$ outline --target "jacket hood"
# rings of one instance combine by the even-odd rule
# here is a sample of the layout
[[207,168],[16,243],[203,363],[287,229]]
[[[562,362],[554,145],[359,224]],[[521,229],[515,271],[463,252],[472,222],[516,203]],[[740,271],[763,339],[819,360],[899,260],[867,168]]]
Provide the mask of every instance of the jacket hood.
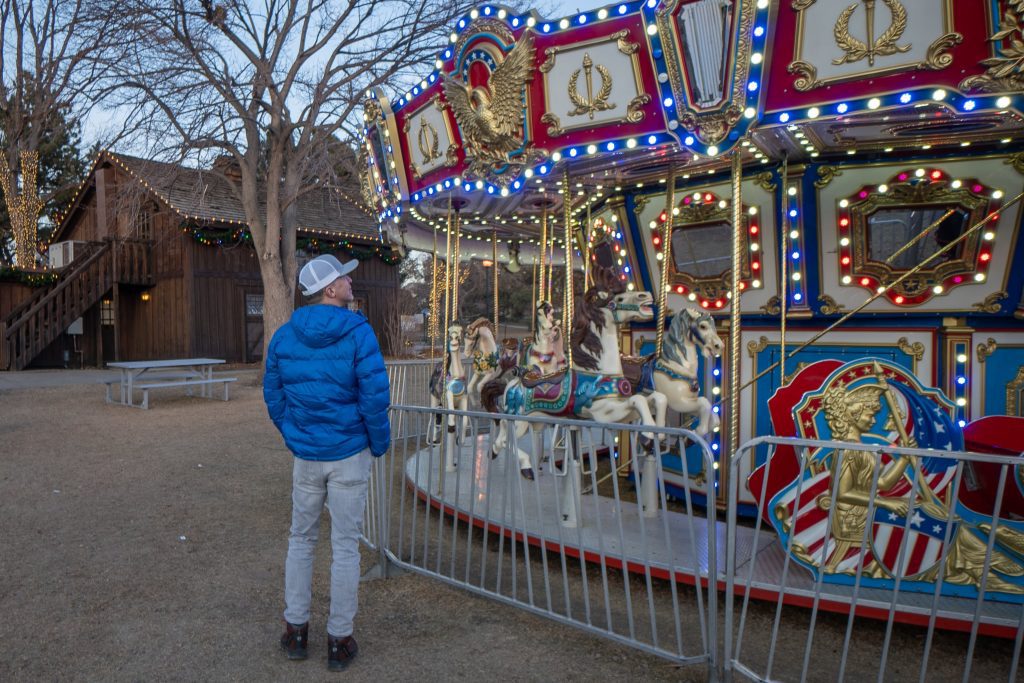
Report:
[[301,342],[312,348],[321,348],[333,344],[358,327],[369,322],[362,315],[341,307],[325,304],[315,304],[301,307],[294,312],[291,318],[291,324],[296,335]]

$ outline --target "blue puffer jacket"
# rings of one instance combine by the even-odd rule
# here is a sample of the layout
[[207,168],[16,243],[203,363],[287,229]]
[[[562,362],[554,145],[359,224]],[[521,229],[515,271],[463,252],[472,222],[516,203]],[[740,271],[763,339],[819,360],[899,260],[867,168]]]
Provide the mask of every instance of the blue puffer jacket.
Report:
[[388,412],[390,398],[388,376],[377,340],[364,315],[333,305],[317,304],[302,307],[294,312],[291,319],[274,334],[268,351],[263,388],[269,414],[294,456],[308,460],[339,460],[354,455],[368,446],[374,456],[383,455],[390,446],[390,430]]

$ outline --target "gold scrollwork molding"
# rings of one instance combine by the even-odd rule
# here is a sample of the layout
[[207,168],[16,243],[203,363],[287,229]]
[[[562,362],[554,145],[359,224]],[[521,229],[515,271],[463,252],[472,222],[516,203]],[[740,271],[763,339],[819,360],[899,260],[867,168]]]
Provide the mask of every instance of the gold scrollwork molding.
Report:
[[548,124],[547,133],[549,137],[557,137],[562,135],[566,132],[561,126],[561,122],[558,116],[551,112],[547,112],[540,117],[540,122]]
[[977,344],[976,352],[979,363],[984,363],[988,357],[992,355],[997,348],[997,342],[992,338],[988,338],[986,343]]
[[641,108],[652,101],[650,94],[642,93],[631,100],[627,106],[627,111],[626,120],[632,123],[638,123],[644,119],[645,113]]
[[802,92],[811,90],[821,85],[822,81],[817,78],[817,68],[812,64],[803,60],[798,60],[791,63],[787,66],[788,73],[799,76],[794,82],[794,86],[797,90]]
[[1007,291],[997,291],[987,296],[983,302],[972,304],[972,307],[980,312],[993,314],[1001,312],[1002,307],[1000,302],[1008,297]]
[[768,192],[772,192],[777,188],[777,184],[774,180],[774,175],[770,172],[766,171],[766,172],[759,173],[754,176],[753,181],[757,186]]
[[776,295],[771,297],[765,305],[760,306],[760,310],[764,311],[767,315],[779,315],[781,312],[781,299]]
[[799,12],[804,10],[808,8],[816,2],[816,0],[793,0],[792,5],[791,4],[793,10]]
[[1020,366],[1017,371],[1015,378],[1007,383],[1006,388],[1006,414],[1010,416],[1021,416],[1021,405],[1020,401],[1022,392],[1024,389],[1024,366]]
[[845,310],[843,306],[837,303],[834,298],[828,295],[819,295],[818,300],[821,304],[819,311],[825,315],[835,315]]
[[782,384],[784,386],[789,385],[796,376],[805,368],[810,364],[805,361],[801,361],[796,364],[796,368],[783,379]]
[[897,346],[900,351],[912,357],[917,361],[923,360],[925,349],[924,343],[919,342],[915,342],[911,344],[906,337],[902,337],[897,340]]
[[644,208],[650,200],[647,195],[642,195],[635,198],[634,207],[634,213],[638,216],[641,214]]
[[453,167],[458,164],[458,152],[461,147],[462,146],[455,144],[448,146],[446,154],[446,161],[445,163],[446,167]]
[[1004,164],[1009,164],[1017,172],[1022,175],[1024,175],[1024,152],[1019,152],[1008,159],[1004,160]]
[[925,60],[917,65],[917,68],[923,70],[940,70],[952,65],[953,58],[949,51],[950,49],[963,42],[963,37],[961,33],[946,33],[931,43],[927,49]]
[[814,186],[819,189],[823,189],[833,181],[837,177],[843,174],[836,166],[820,166],[817,170],[818,179],[814,181]]
[[749,341],[747,347],[748,353],[751,358],[756,358],[756,355],[765,349],[770,343],[767,337],[761,336],[758,341]]

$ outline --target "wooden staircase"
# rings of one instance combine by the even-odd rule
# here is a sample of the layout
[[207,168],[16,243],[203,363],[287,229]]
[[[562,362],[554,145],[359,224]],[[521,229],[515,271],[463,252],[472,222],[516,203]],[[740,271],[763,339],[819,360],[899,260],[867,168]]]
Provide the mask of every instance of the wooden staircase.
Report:
[[135,240],[108,240],[100,242],[90,242],[84,255],[76,259],[60,275],[59,279],[49,287],[38,290],[32,297],[13,310],[0,324],[0,369],[22,370],[77,319],[98,302],[117,283],[148,286],[153,284],[151,256],[151,242]]

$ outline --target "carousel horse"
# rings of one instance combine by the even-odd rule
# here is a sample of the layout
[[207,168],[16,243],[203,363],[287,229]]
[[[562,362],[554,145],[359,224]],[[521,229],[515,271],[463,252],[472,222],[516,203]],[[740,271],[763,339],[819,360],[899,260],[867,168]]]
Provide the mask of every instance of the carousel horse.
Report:
[[[441,407],[447,409],[464,411],[468,409],[468,397],[466,377],[466,370],[462,362],[461,343],[463,332],[462,326],[456,323],[449,326],[446,348],[446,359],[435,366],[429,382],[430,400],[431,409]],[[456,434],[456,443],[461,443],[463,435],[468,427],[468,418],[463,418],[463,430],[456,431],[456,416],[448,416],[448,431]],[[442,415],[437,413],[428,436],[428,442],[435,444],[440,442],[440,430]],[[442,372],[446,365],[447,372],[442,379]]]
[[[601,269],[595,275],[595,284],[584,296],[576,313],[572,337],[574,366],[570,368],[547,374],[528,372],[521,377],[513,377],[505,386],[500,382],[491,382],[482,389],[482,400],[487,410],[508,415],[542,415],[593,420],[599,423],[621,423],[638,418],[645,425],[658,426],[645,398],[634,394],[631,385],[624,377],[618,344],[619,324],[635,320],[650,320],[653,316],[653,298],[649,292],[629,292],[611,269]],[[501,420],[492,445],[493,458],[508,444],[507,420]],[[528,479],[534,478],[530,455],[516,445],[521,475]],[[531,424],[520,421],[515,426],[514,444],[525,434]],[[544,425],[533,425],[535,430],[542,429]],[[645,432],[644,437],[653,438],[653,434]]]
[[634,382],[641,392],[664,395],[667,399],[669,407],[685,416],[696,416],[697,421],[693,431],[703,437],[719,426],[719,417],[712,409],[711,402],[700,393],[700,386],[697,378],[698,364],[697,350],[707,359],[720,356],[724,344],[716,332],[714,320],[709,313],[693,308],[686,308],[675,315],[663,340],[661,355],[656,359],[653,354],[639,358],[622,358],[627,378]]
[[560,325],[554,314],[554,308],[549,302],[542,300],[537,302],[535,313],[535,338],[529,343],[524,345],[522,364],[526,370],[546,374],[563,370],[566,366],[563,337]]
[[501,374],[502,369],[499,363],[499,355],[490,320],[481,316],[467,327],[465,333],[465,345],[466,353],[472,360],[472,375],[467,388],[469,394],[479,404],[481,387]]

